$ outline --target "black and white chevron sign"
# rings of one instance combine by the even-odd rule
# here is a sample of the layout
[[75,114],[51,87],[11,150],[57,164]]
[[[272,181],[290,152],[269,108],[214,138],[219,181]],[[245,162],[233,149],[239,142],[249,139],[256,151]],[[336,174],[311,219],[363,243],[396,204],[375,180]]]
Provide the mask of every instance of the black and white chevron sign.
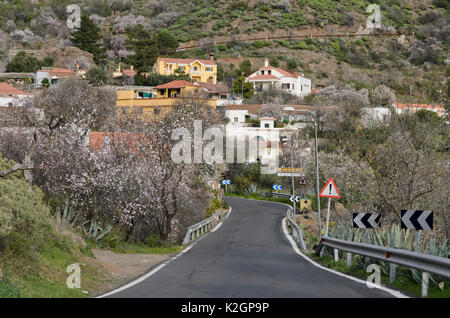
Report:
[[377,213],[353,213],[353,227],[356,228],[381,228],[381,214]]
[[405,229],[422,230],[433,230],[433,211],[429,210],[401,210],[401,228]]

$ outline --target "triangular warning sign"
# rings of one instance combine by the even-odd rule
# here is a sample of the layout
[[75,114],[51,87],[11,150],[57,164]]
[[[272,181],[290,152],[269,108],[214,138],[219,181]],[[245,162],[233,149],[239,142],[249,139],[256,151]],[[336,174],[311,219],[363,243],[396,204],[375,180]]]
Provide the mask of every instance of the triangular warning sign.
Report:
[[319,197],[336,198],[341,198],[341,196],[333,179],[331,177],[327,182],[326,184],[321,191],[319,195]]

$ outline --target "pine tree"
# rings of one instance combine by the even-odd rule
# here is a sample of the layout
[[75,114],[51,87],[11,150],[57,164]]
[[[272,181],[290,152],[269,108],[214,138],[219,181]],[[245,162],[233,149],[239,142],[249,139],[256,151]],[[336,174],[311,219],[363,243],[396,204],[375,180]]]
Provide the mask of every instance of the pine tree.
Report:
[[141,25],[136,25],[128,34],[129,39],[126,42],[127,48],[128,48],[136,53],[128,57],[126,60],[127,63],[133,65],[135,69],[139,72],[150,72],[152,67],[156,61],[158,56],[158,52],[157,39],[156,34],[153,34],[147,30]]
[[167,29],[162,29],[164,30],[159,31],[157,37],[157,43],[159,51],[159,54],[165,54],[163,55],[173,54],[176,50],[177,49],[179,44],[177,40],[175,38]]
[[74,46],[79,48],[84,51],[91,52],[94,56],[94,61],[98,64],[102,60],[106,58],[106,54],[105,53],[106,49],[99,43],[102,40],[101,31],[92,21],[88,16],[84,15],[81,18],[81,24],[79,29],[73,33],[70,39]]

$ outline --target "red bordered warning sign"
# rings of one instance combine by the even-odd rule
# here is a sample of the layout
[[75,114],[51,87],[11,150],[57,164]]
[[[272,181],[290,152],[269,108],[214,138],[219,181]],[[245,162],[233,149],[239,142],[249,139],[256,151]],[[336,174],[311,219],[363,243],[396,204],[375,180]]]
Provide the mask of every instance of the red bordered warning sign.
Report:
[[325,185],[319,194],[320,197],[335,198],[341,198],[341,196],[333,179],[331,178],[330,178]]

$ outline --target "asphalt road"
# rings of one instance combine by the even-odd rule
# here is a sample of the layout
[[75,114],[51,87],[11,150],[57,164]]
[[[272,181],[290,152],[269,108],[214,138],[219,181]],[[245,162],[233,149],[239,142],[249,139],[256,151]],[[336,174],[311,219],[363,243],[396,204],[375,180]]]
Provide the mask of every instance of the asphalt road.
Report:
[[232,206],[232,212],[220,228],[204,237],[190,250],[168,264],[153,275],[137,284],[108,297],[172,297],[193,298],[266,297],[270,298],[287,297],[366,297],[375,298],[392,296],[386,292],[376,289],[370,289],[364,284],[358,283],[316,267],[295,253],[282,231],[282,220],[286,214],[286,206],[265,201],[257,201],[234,198],[226,198],[227,203]]

